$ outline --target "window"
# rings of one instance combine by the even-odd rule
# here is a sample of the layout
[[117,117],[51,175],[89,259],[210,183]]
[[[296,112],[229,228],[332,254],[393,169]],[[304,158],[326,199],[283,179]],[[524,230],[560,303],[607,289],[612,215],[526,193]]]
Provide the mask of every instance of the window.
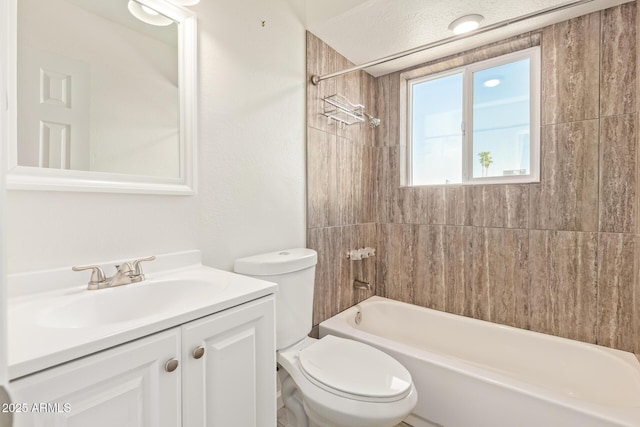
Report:
[[524,50],[434,75],[406,79],[406,107],[403,113],[406,126],[407,159],[405,183],[412,186],[427,185],[534,182],[539,180],[539,162],[540,58],[539,47]]

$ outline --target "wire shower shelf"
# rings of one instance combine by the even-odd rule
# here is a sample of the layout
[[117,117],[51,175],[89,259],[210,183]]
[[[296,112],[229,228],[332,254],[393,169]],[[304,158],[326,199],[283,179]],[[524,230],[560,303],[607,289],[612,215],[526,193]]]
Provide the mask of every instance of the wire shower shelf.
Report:
[[323,115],[344,124],[349,125],[357,123],[361,123],[365,121],[364,105],[358,104],[353,104],[344,96],[339,94],[336,94],[323,98],[324,104]]

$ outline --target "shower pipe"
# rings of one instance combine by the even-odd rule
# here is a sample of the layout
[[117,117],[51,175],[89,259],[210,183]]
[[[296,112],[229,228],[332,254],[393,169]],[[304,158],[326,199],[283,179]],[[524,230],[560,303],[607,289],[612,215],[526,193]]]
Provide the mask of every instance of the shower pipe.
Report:
[[372,61],[336,72],[323,75],[313,75],[311,78],[311,83],[317,85],[322,81],[378,65],[398,59],[433,48],[461,40],[484,33],[516,23],[546,15],[555,12],[592,2],[595,0],[579,0],[551,7],[510,19],[505,20],[486,26],[465,34],[454,36],[426,44]]

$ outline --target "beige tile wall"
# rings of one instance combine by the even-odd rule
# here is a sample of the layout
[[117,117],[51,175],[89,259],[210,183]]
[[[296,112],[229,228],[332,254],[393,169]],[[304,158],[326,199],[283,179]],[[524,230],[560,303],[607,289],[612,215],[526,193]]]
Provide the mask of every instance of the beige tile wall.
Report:
[[[364,104],[368,112],[373,114],[371,107],[376,94],[374,77],[361,72],[334,79],[324,81],[319,85],[307,84],[307,207],[308,247],[316,249],[319,255],[316,277],[314,319],[315,324],[374,294],[375,290],[371,291],[354,290],[352,285],[355,279],[366,281],[375,286],[376,271],[374,258],[356,262],[346,259],[347,250],[368,246],[376,247],[376,227],[373,216],[374,190],[373,163],[375,134],[366,124],[341,127],[334,121],[322,116],[323,98],[339,93],[349,98],[352,102]],[[307,63],[308,79],[315,74],[323,74],[346,68],[353,65],[312,34],[307,32]]]
[[[362,72],[308,86],[308,200],[309,246],[319,251],[314,324],[369,295],[352,291],[352,279],[363,277],[375,284],[376,294],[445,311],[640,353],[640,300],[638,211],[637,106],[638,84],[636,77],[637,11],[635,1],[548,27],[541,30],[435,63],[419,66],[434,72],[537,44],[542,47],[541,180],[540,184],[400,188],[399,94],[400,72],[376,78]],[[338,91],[363,104],[383,121],[374,131],[362,125],[342,130],[318,114],[322,97]],[[347,61],[310,33],[308,37],[308,74],[331,72],[348,65]],[[376,245],[377,257],[358,262],[348,261],[342,255],[353,246]]]

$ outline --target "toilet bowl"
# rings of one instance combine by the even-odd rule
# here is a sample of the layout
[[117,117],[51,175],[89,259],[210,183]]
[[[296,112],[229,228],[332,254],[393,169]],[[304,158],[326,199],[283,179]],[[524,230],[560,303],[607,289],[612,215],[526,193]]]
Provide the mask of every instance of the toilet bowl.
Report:
[[417,404],[417,393],[413,385],[410,373],[397,361],[385,353],[366,344],[333,336],[316,339],[307,337],[312,325],[313,293],[317,253],[310,249],[298,248],[238,259],[234,265],[235,272],[278,283],[276,298],[276,340],[278,372],[282,387],[282,399],[289,414],[287,427],[393,427],[406,417]]
[[[362,343],[332,336],[327,336],[319,340],[307,338],[289,348],[278,351],[277,360],[281,368],[279,372],[282,387],[282,397],[285,405],[296,419],[292,425],[296,427],[339,427],[387,427],[394,426],[403,420],[417,404],[417,396],[409,372],[397,361],[381,351]],[[300,405],[309,423],[299,419],[301,415],[300,408],[291,408],[295,405]],[[292,380],[296,387],[288,385]],[[293,395],[296,391],[300,391],[298,396]]]

